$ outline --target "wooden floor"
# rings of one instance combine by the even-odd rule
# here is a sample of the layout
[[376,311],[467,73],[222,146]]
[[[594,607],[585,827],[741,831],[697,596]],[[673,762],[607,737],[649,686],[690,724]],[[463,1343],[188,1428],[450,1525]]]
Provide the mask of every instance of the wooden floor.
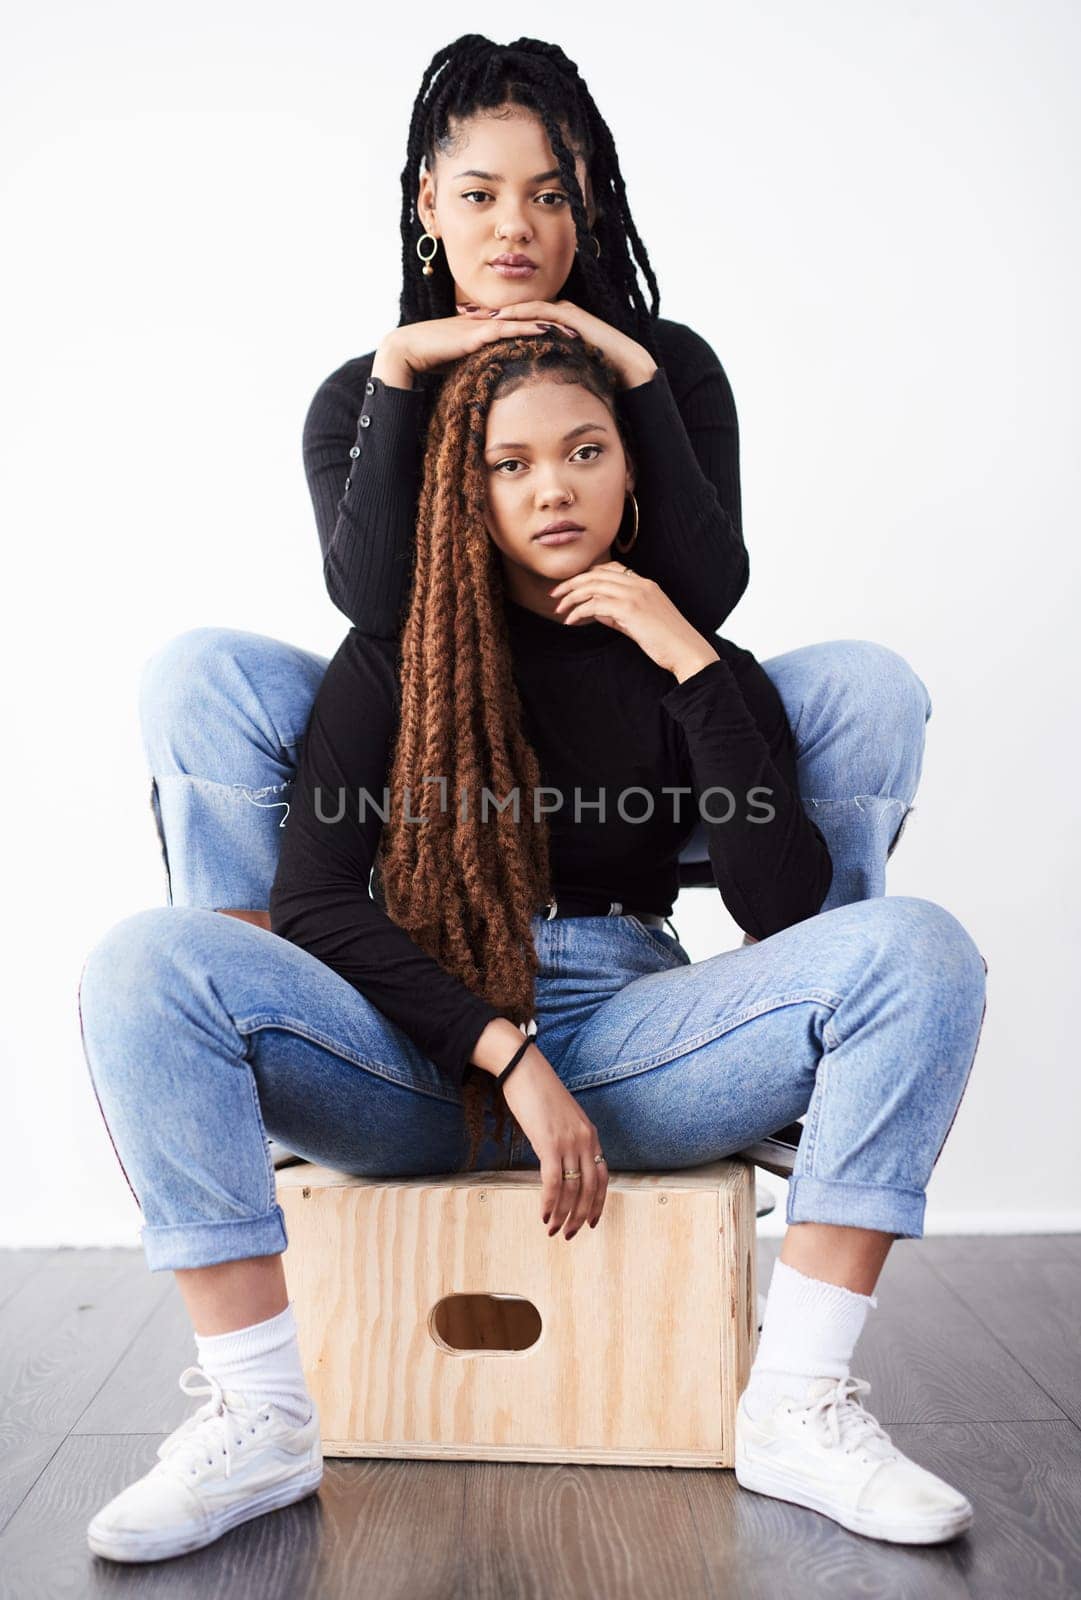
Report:
[[[140,1250],[0,1252],[0,1597],[27,1600],[106,1595],[334,1600],[338,1597],[537,1597],[806,1600],[860,1596],[921,1600],[970,1596],[1019,1600],[1081,1596],[1081,1236],[902,1240],[891,1252],[854,1368],[874,1385],[867,1403],[903,1449],[965,1491],[977,1509],[971,1533],[938,1549],[890,1546],[851,1535],[823,1516],[741,1490],[728,1471],[328,1460],[319,1495],[235,1529],[209,1548],[172,1561],[125,1568],[89,1555],[85,1524],[104,1502],[153,1463],[156,1443],[198,1404],[176,1385],[196,1350],[171,1273],[149,1274]],[[763,1290],[778,1243],[760,1243]]]

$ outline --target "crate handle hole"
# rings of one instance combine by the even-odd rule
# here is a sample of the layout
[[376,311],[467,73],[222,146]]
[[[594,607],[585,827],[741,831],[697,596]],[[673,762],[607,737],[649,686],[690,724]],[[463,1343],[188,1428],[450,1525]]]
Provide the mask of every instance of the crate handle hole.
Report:
[[526,1298],[512,1294],[494,1293],[462,1293],[445,1296],[434,1307],[429,1320],[432,1337],[445,1349],[458,1353],[478,1350],[493,1353],[512,1353],[530,1348],[540,1339],[542,1320],[536,1306]]

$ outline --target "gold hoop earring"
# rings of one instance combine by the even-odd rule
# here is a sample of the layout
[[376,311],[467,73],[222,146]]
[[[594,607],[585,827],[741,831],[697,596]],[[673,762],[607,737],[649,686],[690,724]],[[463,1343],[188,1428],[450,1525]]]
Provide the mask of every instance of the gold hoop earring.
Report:
[[617,538],[614,542],[614,548],[621,554],[627,554],[637,541],[639,529],[639,511],[636,498],[632,492],[629,496],[633,511],[633,530],[629,541],[621,544]]
[[592,245],[595,258],[599,259],[601,254],[601,248],[600,243],[594,234],[590,233],[586,236]]
[[[418,240],[416,246],[416,253],[423,263],[422,271],[423,275],[429,277],[433,275],[433,269],[431,263],[438,251],[438,239],[425,231]],[[426,240],[431,242],[433,247],[428,255],[424,254],[421,247]]]

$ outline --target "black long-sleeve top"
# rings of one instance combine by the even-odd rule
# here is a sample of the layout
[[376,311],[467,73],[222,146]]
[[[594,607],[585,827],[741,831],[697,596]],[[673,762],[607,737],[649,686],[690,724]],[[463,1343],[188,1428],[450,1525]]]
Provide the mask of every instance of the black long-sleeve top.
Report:
[[[558,791],[559,808],[548,813],[552,893],[620,900],[626,908],[670,914],[678,886],[678,855],[704,806],[711,868],[725,905],[742,929],[760,939],[819,912],[833,877],[828,847],[797,796],[793,738],[776,688],[751,653],[720,637],[708,640],[719,656],[679,684],[628,636],[599,621],[567,625],[506,599],[505,604],[514,676],[544,787]],[[405,1032],[452,1082],[461,1085],[482,1031],[500,1013],[424,952],[372,896],[371,883],[400,711],[397,643],[353,629],[333,657],[314,701],[269,906],[272,930],[326,962]],[[361,792],[371,797],[362,815]]]
[[[639,538],[625,560],[631,568],[655,581],[693,625],[707,635],[720,627],[746,589],[750,567],[742,533],[738,425],[731,387],[717,356],[705,340],[681,323],[659,318],[655,325],[661,365],[648,383],[618,391],[617,410],[632,443],[640,517]],[[363,633],[384,638],[398,638],[407,611],[414,559],[414,531],[426,427],[441,378],[422,373],[411,390],[400,389],[370,378],[375,351],[347,361],[322,382],[309,407],[303,430],[303,458],[324,561],[324,578],[332,601]]]

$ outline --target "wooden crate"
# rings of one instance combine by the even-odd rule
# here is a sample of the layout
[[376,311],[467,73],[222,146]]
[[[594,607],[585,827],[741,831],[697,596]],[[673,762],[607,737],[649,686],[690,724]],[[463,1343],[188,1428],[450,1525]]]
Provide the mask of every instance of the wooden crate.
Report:
[[540,1179],[536,1170],[498,1171],[403,1179],[363,1179],[305,1163],[278,1171],[277,1188],[291,1241],[284,1263],[309,1385],[320,1411],[326,1455],[726,1467],[733,1464],[735,1408],[753,1357],[757,1333],[753,1167],[735,1158],[677,1172],[613,1173],[598,1229],[583,1228],[572,1241],[549,1236],[540,1219]]

